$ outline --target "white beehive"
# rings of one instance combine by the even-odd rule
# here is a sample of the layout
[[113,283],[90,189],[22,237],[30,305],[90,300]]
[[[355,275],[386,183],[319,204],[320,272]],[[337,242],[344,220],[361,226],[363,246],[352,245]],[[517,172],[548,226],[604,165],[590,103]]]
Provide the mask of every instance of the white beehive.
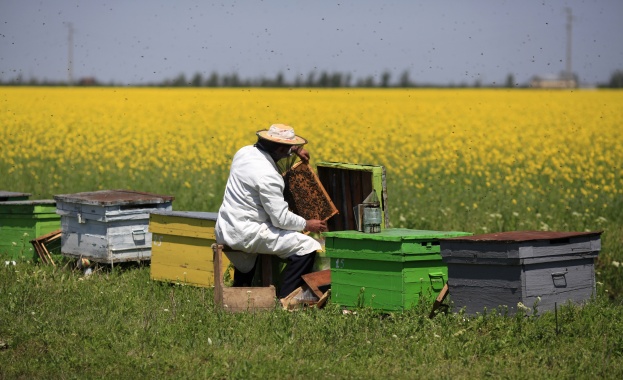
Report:
[[87,258],[96,262],[112,264],[118,262],[150,260],[152,234],[148,231],[150,211],[171,211],[174,197],[127,190],[103,190],[101,191],[87,192],[53,196],[57,203],[57,212],[61,217],[61,253],[66,256]]

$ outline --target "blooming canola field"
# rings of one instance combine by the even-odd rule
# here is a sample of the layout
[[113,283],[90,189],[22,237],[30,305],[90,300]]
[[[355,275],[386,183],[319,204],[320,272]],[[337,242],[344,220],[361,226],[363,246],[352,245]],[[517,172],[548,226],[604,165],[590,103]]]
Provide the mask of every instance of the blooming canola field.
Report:
[[255,132],[277,122],[291,124],[297,133],[308,139],[312,162],[329,161],[384,165],[386,169],[391,226],[421,229],[456,229],[477,233],[519,229],[593,230],[623,226],[622,208],[623,188],[623,94],[619,91],[557,91],[485,89],[280,89],[46,88],[4,87],[1,94],[0,133],[0,190],[28,192],[40,199],[59,194],[102,189],[123,188],[175,195],[174,209],[215,211],[219,206],[231,159],[238,147],[255,142]]

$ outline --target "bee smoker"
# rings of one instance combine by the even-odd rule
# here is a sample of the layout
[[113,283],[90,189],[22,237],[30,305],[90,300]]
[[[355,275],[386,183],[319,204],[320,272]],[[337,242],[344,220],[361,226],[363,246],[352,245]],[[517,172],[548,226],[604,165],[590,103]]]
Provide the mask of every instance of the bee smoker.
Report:
[[362,215],[361,231],[365,233],[377,233],[381,232],[381,225],[382,219],[381,212],[380,203],[376,195],[376,191],[373,191],[364,201],[363,203],[359,205],[359,210]]

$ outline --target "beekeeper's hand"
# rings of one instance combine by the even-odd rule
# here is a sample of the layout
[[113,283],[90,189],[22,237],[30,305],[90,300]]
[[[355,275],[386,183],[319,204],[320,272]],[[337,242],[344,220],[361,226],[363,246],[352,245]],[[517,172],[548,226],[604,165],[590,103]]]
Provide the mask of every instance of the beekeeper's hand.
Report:
[[305,230],[311,232],[322,232],[327,231],[327,229],[326,222],[319,220],[316,219],[306,220],[306,226]]
[[310,156],[309,152],[304,148],[301,146],[295,146],[290,150],[294,153],[300,158],[302,162],[307,164],[309,162]]

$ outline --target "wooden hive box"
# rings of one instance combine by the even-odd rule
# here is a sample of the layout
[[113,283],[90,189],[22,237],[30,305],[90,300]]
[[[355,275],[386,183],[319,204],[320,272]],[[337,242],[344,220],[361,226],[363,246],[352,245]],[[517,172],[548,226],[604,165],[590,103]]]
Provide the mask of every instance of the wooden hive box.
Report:
[[98,191],[53,196],[57,203],[57,212],[61,217],[61,254],[72,257],[84,257],[96,262],[112,264],[118,262],[151,260],[152,235],[148,230],[150,212],[160,210],[171,211],[174,197],[128,190],[102,190]]
[[[197,286],[209,287],[214,285],[214,269],[212,244],[215,244],[215,238],[214,229],[218,213],[208,212],[174,211],[155,211],[150,214],[149,229],[152,234],[152,250],[150,276],[152,280],[180,283],[184,283]],[[221,273],[227,272],[230,262],[224,254],[221,263],[222,268]]]
[[362,203],[369,194],[375,191],[379,198],[382,217],[381,229],[389,228],[388,196],[387,196],[385,167],[378,165],[368,165],[332,162],[318,162],[317,167],[318,178],[340,214],[331,217],[327,222],[329,231],[336,231],[357,230],[357,224],[353,208]]
[[387,228],[378,233],[366,233],[355,231],[340,231],[324,233],[326,253],[330,260],[331,282],[331,301],[343,306],[350,307],[365,306],[388,311],[401,311],[416,306],[421,295],[434,300],[445,284],[448,277],[446,265],[441,260],[439,238],[469,235],[465,232],[446,232]]
[[13,261],[34,259],[38,257],[30,241],[40,236],[51,232],[60,228],[61,223],[60,216],[56,214],[56,202],[53,200],[22,200],[18,201],[12,201],[0,202],[0,258]]
[[21,201],[28,200],[31,195],[30,193],[15,192],[0,190],[0,202],[13,201]]
[[600,232],[559,232],[537,231],[513,231],[452,238],[441,240],[441,253],[443,261],[448,265],[448,279],[449,294],[456,310],[465,308],[466,313],[472,314],[505,305],[511,313],[517,312],[519,302],[531,309],[540,297],[537,306],[538,311],[554,310],[555,304],[561,304],[571,301],[580,303],[589,300],[595,291],[594,261],[601,249]]

